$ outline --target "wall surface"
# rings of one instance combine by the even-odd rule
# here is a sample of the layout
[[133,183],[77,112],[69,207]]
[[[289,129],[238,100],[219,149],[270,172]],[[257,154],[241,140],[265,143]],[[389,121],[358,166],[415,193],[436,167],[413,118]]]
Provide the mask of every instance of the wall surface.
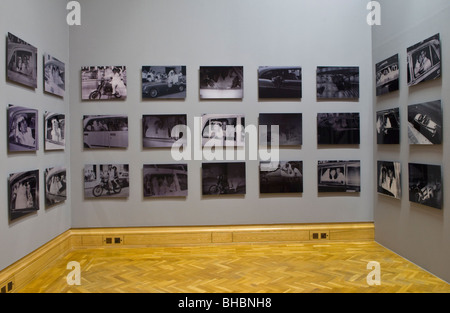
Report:
[[[31,89],[17,84],[5,79],[0,81],[0,101],[2,105],[0,112],[0,137],[2,141],[0,152],[0,189],[2,193],[0,208],[0,270],[21,258],[70,228],[70,195],[66,202],[56,206],[46,207],[44,195],[44,170],[51,167],[60,166],[68,166],[70,159],[70,146],[64,152],[52,152],[44,151],[44,115],[45,111],[68,114],[69,110],[69,97],[61,98],[44,93],[43,82],[43,53],[48,53],[68,64],[69,60],[69,31],[66,21],[66,10],[64,2],[51,0],[28,1],[24,0],[2,0],[0,4],[1,17],[0,22],[0,30],[4,37],[1,41],[2,61],[0,65],[0,72],[5,73],[7,33],[10,32],[38,48],[38,85],[36,89]],[[11,173],[40,169],[40,211],[10,222],[8,218],[8,178]],[[36,153],[8,153],[7,138],[7,108],[9,104],[37,109],[39,113],[38,117],[39,149]],[[69,176],[71,168],[67,168]]]
[[[401,136],[399,145],[377,145],[375,140],[374,159],[385,161],[400,161],[402,166],[402,200],[394,199],[380,194],[375,197],[374,217],[376,232],[376,241],[447,281],[450,281],[450,209],[448,199],[450,173],[446,170],[449,166],[450,113],[447,106],[450,101],[449,79],[448,72],[450,62],[447,57],[449,53],[450,31],[449,23],[450,5],[448,1],[437,1],[406,0],[402,1],[381,1],[382,25],[373,27],[373,60],[375,64],[397,53],[399,54],[400,70],[400,90],[377,98],[374,94],[374,117],[377,111],[398,107],[400,110]],[[406,54],[407,48],[440,32],[442,55],[442,77],[434,81],[428,81],[412,87],[407,87]],[[408,105],[416,104],[441,99],[443,112],[443,144],[431,146],[409,145],[407,119]],[[418,204],[409,201],[408,178],[408,163],[422,163],[442,166],[443,193],[444,197],[442,210]]]

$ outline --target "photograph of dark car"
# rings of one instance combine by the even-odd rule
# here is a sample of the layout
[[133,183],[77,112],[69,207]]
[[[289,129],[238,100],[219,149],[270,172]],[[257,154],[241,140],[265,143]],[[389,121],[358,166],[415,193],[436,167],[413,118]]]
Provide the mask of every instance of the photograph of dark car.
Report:
[[408,86],[412,86],[422,82],[439,78],[441,75],[441,52],[440,35],[437,34],[412,46],[407,49],[407,65],[408,71],[407,80]]
[[7,42],[7,78],[11,81],[33,88],[37,88],[37,48],[29,44],[11,33],[8,33]]
[[441,101],[437,100],[438,101],[432,101],[425,103],[410,105],[408,107],[408,135],[410,144],[442,144],[442,122],[443,124]]
[[34,109],[11,105],[8,108],[8,126],[9,130],[8,137],[8,148],[10,152],[14,152],[35,151],[39,150],[38,129],[38,110]]
[[384,110],[376,112],[376,124],[377,140],[377,144],[400,144],[400,123],[399,108],[394,108],[392,109]]
[[263,67],[259,67],[258,75],[259,97],[260,99],[293,98],[300,99],[302,96],[302,71],[301,67],[277,67],[265,66]]
[[317,99],[327,100],[342,99],[354,100],[359,99],[359,67],[333,67],[335,66],[327,67],[321,66],[317,68]]
[[397,54],[389,58],[376,64],[376,95],[379,96],[391,92],[395,91],[399,89],[399,71],[398,54]]
[[186,66],[142,66],[142,98],[145,99],[165,98],[178,99],[182,99],[186,98]]
[[260,162],[260,193],[264,194],[277,193],[303,193],[303,161],[281,161],[279,162]]
[[16,173],[9,175],[9,216],[10,222],[14,220],[39,210],[39,170],[35,170],[24,172]]
[[318,161],[318,192],[361,192],[360,179],[360,161]]
[[441,166],[439,165],[420,164],[414,163],[409,163],[408,167],[409,171],[409,201],[439,209],[442,209],[443,198]]

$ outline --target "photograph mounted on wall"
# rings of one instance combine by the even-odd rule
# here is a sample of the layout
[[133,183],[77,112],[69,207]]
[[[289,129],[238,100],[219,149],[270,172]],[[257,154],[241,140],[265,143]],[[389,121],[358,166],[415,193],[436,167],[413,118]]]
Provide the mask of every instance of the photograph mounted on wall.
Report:
[[399,108],[394,108],[392,109],[384,110],[376,112],[376,124],[377,140],[377,144],[400,144],[400,123]]
[[357,161],[318,161],[318,192],[361,192],[360,181],[360,161]]
[[170,197],[187,197],[188,193],[188,164],[148,164],[144,165],[143,172],[144,180],[143,178],[144,198]]
[[359,99],[359,67],[336,67],[332,66],[330,67],[317,67],[317,99],[327,99],[331,100],[336,99],[347,99],[345,100]]
[[35,151],[39,150],[38,129],[38,110],[11,105],[10,104],[7,110],[8,118],[8,148],[10,152],[14,152]]
[[360,144],[360,117],[359,113],[318,113],[317,118],[318,145],[351,144]]
[[47,206],[55,205],[66,201],[67,197],[67,178],[66,169],[61,167],[56,167],[52,168],[49,168],[44,171],[45,187],[45,201]]
[[142,125],[143,133],[143,148],[170,148],[176,143],[184,146],[187,142],[187,134],[184,134],[176,129],[177,126],[187,126],[187,115],[183,114],[170,114],[166,115],[162,114],[158,114],[154,115],[144,115],[142,119],[143,127]]
[[44,91],[57,96],[64,97],[65,93],[65,64],[52,56],[48,54],[44,54]]
[[378,96],[399,90],[399,63],[398,58],[399,60],[398,54],[393,56],[376,64],[375,70],[376,72],[376,95]]
[[243,66],[202,66],[199,71],[200,77],[200,99],[243,99]]
[[409,201],[438,209],[442,209],[443,199],[442,179],[441,172],[441,166],[437,165],[433,165],[409,163],[408,167],[409,171]]
[[126,66],[90,66],[86,67],[82,67],[81,74],[82,100],[125,100],[127,97],[127,73]]
[[37,88],[37,48],[29,44],[23,40],[8,32],[7,43],[7,79],[14,82],[33,88]]
[[54,150],[65,150],[65,114],[46,112],[44,117],[45,121],[45,150],[49,151]]
[[34,171],[29,171],[11,174],[8,179],[9,195],[9,220],[12,221],[39,210],[39,170],[32,170]]
[[84,170],[84,192],[85,198],[125,198],[129,197],[129,164],[106,164],[100,165],[96,165],[85,165]]
[[83,126],[84,134],[83,138],[84,142],[84,149],[121,148],[127,148],[129,140],[128,131],[128,117],[123,115],[87,115],[83,117]]
[[[259,115],[259,142],[260,146],[271,146],[271,143],[274,137],[278,137],[279,146],[302,146],[302,113],[263,113]],[[276,130],[278,125],[278,133]]]
[[202,163],[202,195],[241,195],[246,194],[246,166],[245,162],[231,162],[227,163]]
[[442,130],[443,124],[441,100],[418,104],[408,106],[408,136],[410,144],[420,144],[429,145],[442,143]]
[[258,70],[258,77],[259,99],[302,99],[302,71],[301,67],[291,67],[283,66],[279,67],[267,66],[261,66]]
[[379,161],[377,163],[377,192],[380,194],[386,195],[397,199],[401,199],[401,165],[399,162]]
[[407,82],[408,86],[413,86],[421,82],[437,79],[437,78],[441,77],[441,50],[440,35],[437,34],[412,46],[407,49]]
[[279,162],[260,162],[260,194],[281,193],[303,193],[303,161],[281,161]]
[[232,146],[237,147],[245,146],[245,116],[242,114],[202,114],[202,146],[228,147]]
[[152,99],[156,98],[165,99],[167,98],[172,99],[186,99],[186,66],[142,66],[142,99]]

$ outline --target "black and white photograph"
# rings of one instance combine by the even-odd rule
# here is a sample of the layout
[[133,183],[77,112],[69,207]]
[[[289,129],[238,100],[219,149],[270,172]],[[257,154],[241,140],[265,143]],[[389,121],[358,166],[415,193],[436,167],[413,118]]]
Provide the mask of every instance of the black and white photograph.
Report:
[[317,118],[318,145],[323,145],[348,144],[346,145],[360,144],[360,117],[359,113],[318,113]]
[[186,89],[187,85],[186,78],[186,66],[142,66],[142,99],[185,99],[186,97]]
[[87,149],[106,149],[111,148],[124,149],[128,147],[129,140],[128,129],[128,117],[124,115],[87,115],[83,116],[84,148]]
[[143,139],[143,148],[171,148],[176,143],[182,145],[187,144],[187,135],[177,129],[178,126],[187,126],[187,115],[183,114],[158,114],[154,115],[144,115],[142,119]]
[[84,170],[84,192],[85,198],[125,198],[129,197],[129,164],[95,164],[93,165],[85,165]]
[[243,66],[202,66],[199,71],[200,77],[200,99],[243,99]]
[[284,66],[261,66],[258,70],[258,77],[259,99],[302,99],[302,71],[301,67],[295,66],[290,67]]
[[38,129],[38,110],[34,109],[11,105],[9,105],[7,115],[8,113],[8,147],[10,152],[36,151],[39,150]]
[[408,106],[408,133],[409,143],[413,145],[416,144],[420,144],[429,145],[442,143],[442,129],[443,125],[441,99],[424,103],[411,105]]
[[259,142],[260,146],[271,146],[271,143],[274,138],[278,138],[278,143],[280,147],[285,146],[302,146],[302,113],[263,113],[259,115]]
[[359,99],[359,67],[317,67],[317,99],[345,99],[350,100],[355,99]]
[[377,144],[400,144],[400,119],[399,108],[394,108],[380,111],[376,112],[376,126],[377,140]]
[[49,112],[45,112],[44,121],[45,119],[45,150],[49,151],[54,150],[65,150],[65,120],[66,122],[65,114]]
[[65,93],[65,64],[54,57],[48,54],[44,54],[44,91],[50,94],[52,94],[60,97],[64,97]]
[[376,74],[376,95],[379,96],[395,91],[399,90],[399,58],[398,54],[393,56],[376,64],[375,68]]
[[188,164],[145,164],[143,170],[143,183],[144,197],[147,198],[174,197],[187,197],[188,193]]
[[241,195],[246,194],[246,166],[245,162],[230,162],[226,163],[202,163],[202,195]]
[[343,161],[327,161],[318,161],[318,192],[361,192],[360,161],[355,160]]
[[443,201],[443,194],[441,170],[441,166],[436,165],[409,163],[408,167],[409,171],[409,201],[438,209],[442,209]]
[[89,66],[87,67],[82,67],[81,74],[82,96],[82,100],[125,100],[127,97],[127,71],[126,66]]
[[8,32],[7,43],[7,79],[25,86],[33,88],[37,88],[37,48],[31,45],[23,40]]
[[56,205],[63,202],[67,200],[67,172],[65,168],[61,167],[52,167],[54,168],[49,168],[44,171],[45,187],[45,202],[47,206],[51,206]]
[[39,169],[30,171],[15,173],[10,175],[8,180],[9,188],[9,220],[12,221],[39,210]]
[[219,147],[241,147],[245,145],[245,115],[241,114],[202,114],[201,126],[202,146]]
[[260,162],[260,193],[263,194],[286,193],[303,193],[303,161],[280,161],[278,162]]
[[398,199],[401,199],[401,162],[379,161],[377,163],[377,192],[384,195]]
[[407,75],[407,82],[408,86],[413,86],[425,81],[433,80],[441,77],[441,50],[440,35],[437,34],[416,44],[408,48],[407,49],[407,66],[408,70]]

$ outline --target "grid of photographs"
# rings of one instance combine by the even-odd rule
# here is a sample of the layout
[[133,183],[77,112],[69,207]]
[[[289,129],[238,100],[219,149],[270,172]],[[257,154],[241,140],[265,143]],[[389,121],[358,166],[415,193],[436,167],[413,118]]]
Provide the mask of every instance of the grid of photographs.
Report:
[[441,50],[440,35],[437,34],[416,44],[408,48],[407,49],[407,82],[408,86],[413,86],[423,82],[436,79],[441,77]]
[[54,57],[48,54],[44,54],[44,91],[57,96],[64,97],[65,93],[65,64]]
[[187,197],[188,193],[188,164],[148,164],[144,165],[143,174],[143,183],[144,197],[147,198],[170,197]]
[[87,67],[82,67],[81,74],[81,80],[82,100],[111,100],[118,99],[125,100],[127,97],[127,71],[126,66],[89,66]]
[[199,71],[200,75],[200,99],[243,99],[243,85],[244,81],[243,76],[243,66],[202,66]]
[[84,142],[84,148],[88,149],[123,148],[127,148],[129,139],[128,136],[128,117],[123,115],[88,115],[83,117],[83,126],[84,134],[83,138]]
[[258,70],[258,81],[259,99],[302,99],[302,71],[301,67],[291,67],[281,66],[277,67],[271,66],[261,66]]
[[176,143],[182,145],[187,144],[187,134],[184,134],[178,130],[178,126],[187,126],[187,115],[183,114],[159,114],[155,115],[144,115],[142,119],[143,127],[142,125],[143,133],[143,148],[170,148]]
[[327,161],[318,161],[318,192],[361,192],[360,161],[355,160],[345,161]]
[[202,163],[202,195],[241,195],[246,194],[246,166],[245,162],[230,162],[226,163]]
[[86,199],[93,198],[125,198],[129,197],[129,164],[95,164],[93,165],[85,165],[84,170],[84,195]]
[[44,117],[45,121],[45,150],[49,151],[54,150],[65,150],[65,123],[66,119],[65,114],[46,112]]
[[400,121],[399,108],[394,108],[392,109],[384,110],[376,112],[376,124],[377,144],[400,144]]
[[31,45],[23,40],[8,32],[7,41],[7,78],[11,81],[33,88],[37,88],[37,48]]
[[34,109],[11,105],[9,105],[7,115],[8,113],[8,147],[10,152],[36,151],[39,150],[38,129],[38,111]]
[[317,118],[317,127],[318,145],[333,145],[337,144],[344,145],[360,144],[360,117],[359,113],[318,113]]
[[153,99],[157,98],[164,99],[182,99],[186,98],[186,89],[187,85],[186,80],[186,66],[142,66],[142,99]]
[[19,218],[39,210],[39,170],[31,170],[33,171],[28,171],[11,174],[8,179],[9,193],[9,220],[13,221]]
[[317,99],[327,99],[331,100],[336,99],[345,99],[350,100],[359,98],[359,67],[334,67],[336,66],[326,67],[322,66],[317,68]]
[[303,193],[303,161],[281,161],[279,162],[260,162],[260,194],[291,193]]
[[441,100],[418,104],[408,106],[408,136],[410,144],[421,144],[425,145],[442,144],[442,128],[443,124]]
[[47,206],[51,206],[56,205],[63,202],[67,200],[67,172],[65,168],[61,167],[55,167],[53,168],[49,168],[44,171],[45,187],[45,202]]
[[377,164],[377,179],[378,177],[377,192],[380,194],[386,195],[397,199],[401,199],[401,166],[400,162],[378,161]]
[[398,54],[393,56],[376,64],[375,68],[376,74],[376,95],[378,96],[399,90],[399,65]]
[[278,143],[280,147],[287,146],[302,146],[302,122],[303,124],[302,113],[261,113],[259,116],[259,146],[271,146],[273,138],[278,138]]
[[410,163],[408,164],[409,174],[409,201],[438,209],[442,209],[443,199],[442,179],[441,172],[441,166],[437,165]]

